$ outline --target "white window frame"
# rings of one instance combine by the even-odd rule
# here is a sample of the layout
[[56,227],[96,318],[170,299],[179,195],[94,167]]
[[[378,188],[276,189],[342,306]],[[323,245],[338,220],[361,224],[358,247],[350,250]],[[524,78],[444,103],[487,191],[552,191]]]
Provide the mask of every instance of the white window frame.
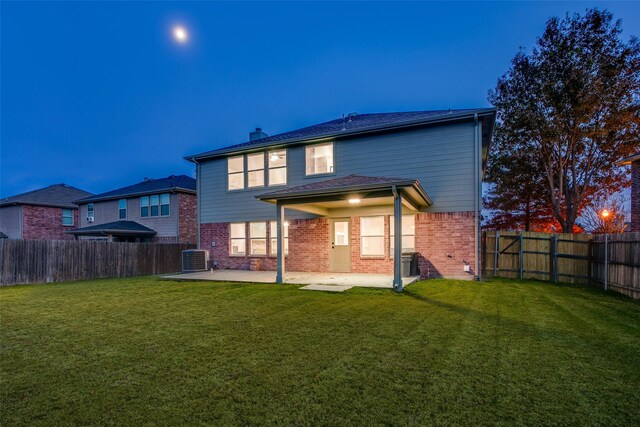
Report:
[[[240,222],[238,223],[229,223],[229,256],[236,257],[242,257],[246,256],[247,251],[246,238],[246,222]],[[232,251],[234,241],[239,242],[238,247],[242,248],[244,251],[234,254]],[[240,227],[235,227],[239,230],[242,230],[241,236],[234,236],[233,232],[234,230],[234,225],[238,225]]]
[[[384,257],[384,240],[385,236],[384,233],[385,229],[384,222],[384,216],[381,215],[377,216],[368,216],[360,218],[360,252],[362,257]],[[365,239],[381,239],[382,241],[381,247],[382,249],[381,253],[364,253],[365,246],[363,243]],[[382,219],[382,225],[381,234],[374,233],[365,229],[364,223],[369,219]]]
[[[250,256],[266,256],[268,252],[267,243],[267,222],[258,221],[256,222],[249,222],[249,238]],[[264,253],[257,253],[254,247],[254,243],[258,242],[264,242]],[[264,228],[264,235],[256,235],[253,229],[253,226],[258,226],[263,224]]]
[[[265,152],[261,152],[257,153],[250,153],[246,155],[246,170],[247,168],[246,184],[247,188],[259,188],[265,186]],[[252,173],[258,173],[259,171],[262,178],[260,184],[251,185],[251,182],[248,176]],[[259,163],[260,167],[253,169],[250,168],[249,163],[250,163],[249,158],[252,157],[257,157],[260,156],[260,160]]]
[[[65,226],[74,226],[75,221],[74,216],[74,210],[72,209],[64,209],[63,207],[62,212],[62,225]],[[70,217],[70,224],[65,224],[65,219],[69,219]],[[70,212],[70,215],[65,215],[65,213],[69,214]]]
[[[159,201],[159,216],[170,216],[170,208],[171,198],[170,193],[162,193],[164,194],[160,194]],[[163,214],[162,210],[163,206],[167,206],[167,213]],[[163,198],[166,198],[167,202],[168,203],[163,203]]]
[[[277,234],[278,230],[277,221],[271,221],[269,226],[270,228],[270,246],[269,250],[270,256],[275,257],[277,256]],[[288,223],[285,222],[284,227],[285,232],[284,233],[284,240],[285,256],[288,255],[289,249],[289,228]]]
[[[413,248],[408,248],[402,247],[401,253],[410,252],[415,252],[415,224],[416,216],[417,215],[413,214],[402,215],[403,224],[402,222],[402,237],[401,242],[406,237],[413,237]],[[394,234],[395,230],[394,221],[394,217],[392,214],[389,218],[389,253],[390,258],[394,258]],[[405,224],[404,220],[409,217],[413,218],[414,229],[410,233],[406,233],[410,228]]]
[[[240,155],[238,156],[232,156],[227,158],[227,191],[240,191],[245,189],[246,180],[245,177],[245,155]],[[235,159],[241,159],[242,168],[240,171],[234,172],[230,172],[230,166],[229,168],[230,162]],[[231,188],[231,181],[230,177],[232,176],[239,175],[242,179],[242,186],[238,188]]]
[[[335,145],[332,141],[327,143],[313,144],[305,146],[305,176],[328,175],[335,173]],[[309,163],[310,159],[309,154],[310,150],[317,147],[321,147],[322,146],[331,146],[331,164],[328,171],[320,172],[309,172]]]
[[[268,185],[269,187],[276,186],[286,186],[288,182],[288,154],[286,149],[281,149],[279,150],[272,150],[267,152],[267,159],[268,171],[267,169]],[[271,176],[271,171],[275,171],[278,170],[284,170],[284,183],[272,183]],[[273,155],[277,155],[277,153],[284,153],[284,166],[271,166],[271,158]]]
[[95,219],[95,204],[93,203],[88,203],[87,206],[87,221],[93,222]]
[[[126,219],[128,215],[128,206],[127,199],[119,199],[118,202],[118,218],[121,219]],[[124,202],[124,208],[122,207],[121,206],[121,202]],[[124,218],[121,214],[124,209]]]

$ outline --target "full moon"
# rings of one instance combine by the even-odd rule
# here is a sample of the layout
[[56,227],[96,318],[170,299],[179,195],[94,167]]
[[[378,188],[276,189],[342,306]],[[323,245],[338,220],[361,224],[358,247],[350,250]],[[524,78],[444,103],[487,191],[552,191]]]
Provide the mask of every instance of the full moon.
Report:
[[172,31],[174,39],[180,43],[184,43],[186,42],[188,38],[188,34],[185,28],[181,26],[175,26]]

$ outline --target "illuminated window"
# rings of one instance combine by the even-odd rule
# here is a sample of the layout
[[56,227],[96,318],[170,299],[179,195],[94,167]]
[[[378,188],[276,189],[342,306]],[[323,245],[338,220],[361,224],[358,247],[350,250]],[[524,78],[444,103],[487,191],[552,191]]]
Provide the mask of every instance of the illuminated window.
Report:
[[333,143],[326,143],[324,144],[319,144],[307,146],[305,151],[306,157],[306,175],[311,175],[333,173],[334,171],[334,147]]
[[[409,252],[415,252],[415,215],[402,215],[402,253]],[[390,216],[390,256],[394,257],[394,234],[394,216]]]
[[247,157],[247,171],[248,169],[247,177],[248,187],[259,187],[264,186],[264,153],[248,154]]
[[228,159],[228,190],[233,190],[244,189],[244,156],[240,155],[242,156],[230,157]]
[[230,255],[246,255],[246,234],[245,223],[230,223]]
[[[277,256],[277,233],[278,231],[277,222],[271,220],[270,225],[270,252],[271,256]],[[285,255],[289,254],[288,253],[289,247],[289,240],[288,225],[285,221],[284,228],[284,241]]]
[[360,231],[361,233],[361,255],[366,256],[384,256],[384,216],[377,216],[375,217],[361,217]]
[[266,255],[267,251],[266,244],[267,243],[266,234],[267,227],[266,222],[250,222],[249,227],[250,235],[249,233],[250,243],[250,255]]
[[286,150],[282,150],[278,151],[272,151],[268,152],[268,170],[269,178],[268,184],[269,186],[282,185],[286,185],[287,181],[287,165]]

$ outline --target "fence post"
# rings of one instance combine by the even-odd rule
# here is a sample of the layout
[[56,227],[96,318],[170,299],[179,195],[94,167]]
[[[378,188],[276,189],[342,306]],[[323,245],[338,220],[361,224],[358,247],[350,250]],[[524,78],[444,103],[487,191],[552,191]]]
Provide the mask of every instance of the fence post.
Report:
[[608,289],[608,261],[609,263],[608,256],[608,234],[605,234],[605,244],[604,271],[604,290],[607,291]]
[[554,276],[554,283],[558,283],[558,235],[554,233],[553,238],[553,260],[554,268],[553,266]]
[[494,263],[494,277],[497,276],[499,257],[499,243],[500,235],[499,231],[496,231],[495,236],[495,242]]
[[588,239],[588,284],[590,287],[593,286],[593,238]]
[[523,277],[523,237],[522,232],[520,232],[519,237],[519,277],[522,281]]

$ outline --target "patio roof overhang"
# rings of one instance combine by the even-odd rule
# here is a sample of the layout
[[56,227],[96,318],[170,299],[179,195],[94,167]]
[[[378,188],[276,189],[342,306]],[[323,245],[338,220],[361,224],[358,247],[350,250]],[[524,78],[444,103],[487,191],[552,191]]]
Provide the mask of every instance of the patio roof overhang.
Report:
[[114,222],[108,223],[85,227],[67,231],[65,233],[77,236],[105,236],[128,237],[150,237],[156,235],[156,231],[133,221],[118,221]]
[[394,203],[394,193],[399,191],[403,193],[402,202],[404,207],[411,211],[422,211],[433,204],[417,179],[410,179],[351,175],[345,177],[335,178],[314,183],[271,192],[256,196],[259,200],[271,203],[279,203],[287,206],[287,208],[325,216],[329,216],[333,209],[381,206],[387,206],[392,207]]

